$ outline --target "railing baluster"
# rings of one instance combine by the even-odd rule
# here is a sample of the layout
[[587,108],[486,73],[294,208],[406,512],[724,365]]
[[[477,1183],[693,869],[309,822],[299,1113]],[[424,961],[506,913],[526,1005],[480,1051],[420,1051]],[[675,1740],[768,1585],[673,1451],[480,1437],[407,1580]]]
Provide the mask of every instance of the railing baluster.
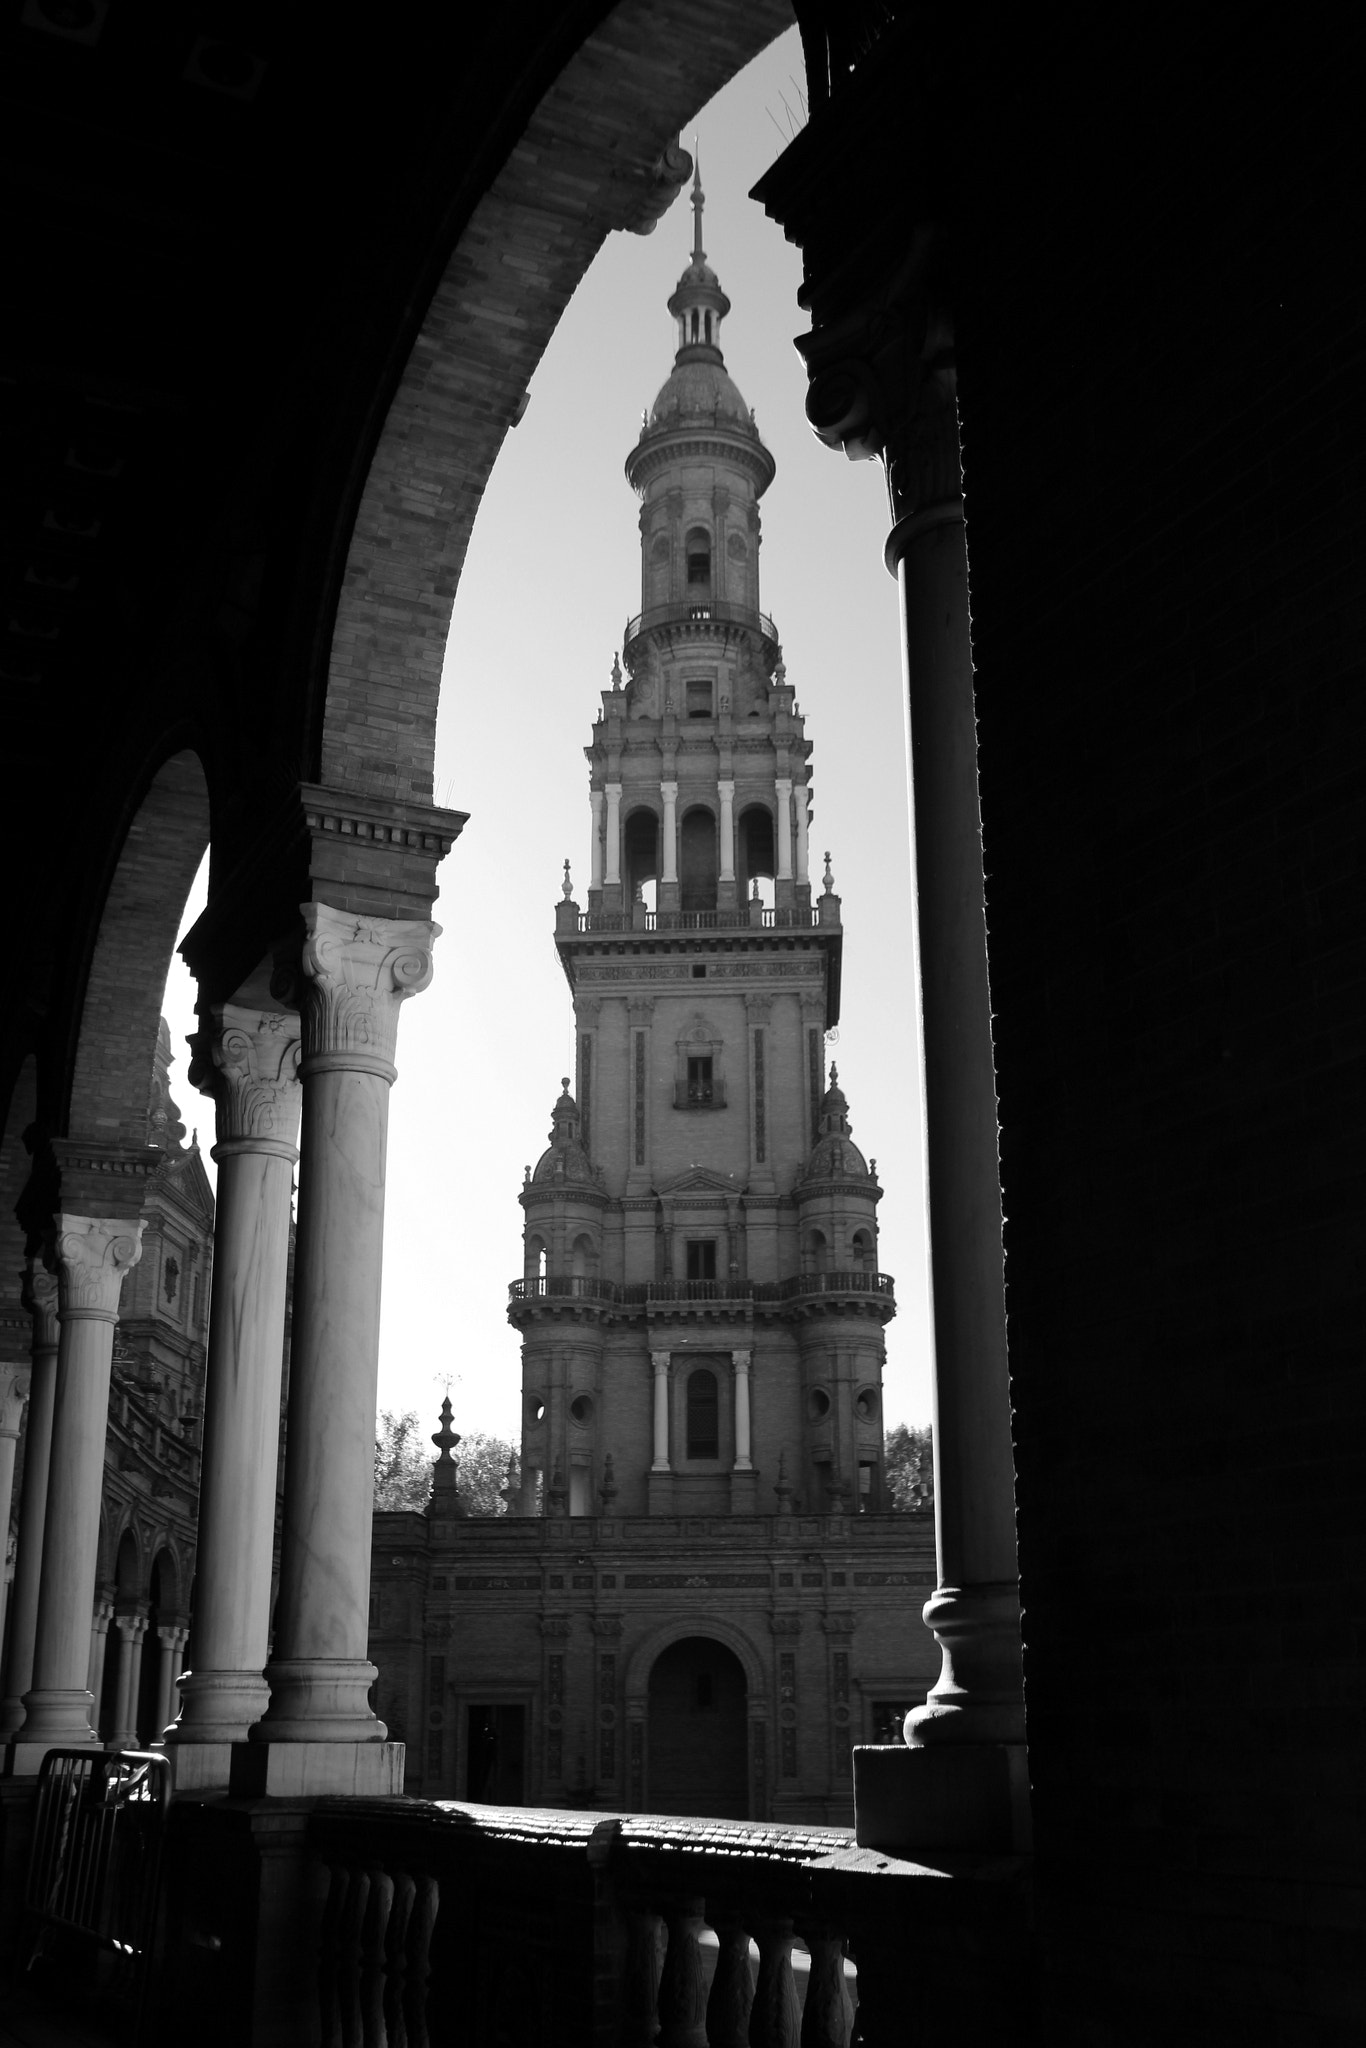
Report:
[[846,1983],[844,1965],[844,1944],[841,1937],[822,1926],[806,1926],[801,1931],[811,1957],[808,1984],[801,2025],[801,2048],[847,2048],[852,2027],[853,2011]]
[[727,1908],[713,1915],[712,1922],[718,1945],[717,1963],[706,2010],[706,2029],[709,2048],[748,2048],[750,2019],[754,1996],[754,1984],[749,1955],[749,1936],[738,1915]]
[[628,1907],[625,1914],[628,1930],[628,1943],[624,1974],[621,2040],[624,2048],[651,2048],[659,2033],[658,2001],[661,1977],[663,1922],[659,1914],[646,1908]]
[[790,1919],[763,1919],[753,1922],[752,1931],[760,1952],[758,1979],[749,2026],[749,2048],[798,2048],[800,2033],[800,2006],[790,1963],[794,1929]]
[[350,1887],[350,1872],[344,1864],[336,1863],[330,1866],[329,1890],[322,1921],[319,1956],[319,2003],[321,2048],[341,2048],[342,2034],[340,1985],[343,1962],[343,1930],[347,1897]]
[[369,1892],[369,1875],[364,1869],[354,1868],[349,1873],[349,1883],[338,1927],[339,1965],[336,1978],[339,2014],[341,2048],[365,2048],[361,1987],[363,1931]]
[[359,1999],[364,2048],[389,2048],[385,2015],[386,1939],[394,1895],[393,1879],[380,1866],[372,1866],[367,1870],[368,1898],[361,1934],[359,1981]]
[[666,1911],[668,1940],[658,1992],[659,2048],[707,2048],[706,2014],[707,1996],[705,1972],[698,1938],[703,1925],[703,1900],[692,1898],[672,1902]]

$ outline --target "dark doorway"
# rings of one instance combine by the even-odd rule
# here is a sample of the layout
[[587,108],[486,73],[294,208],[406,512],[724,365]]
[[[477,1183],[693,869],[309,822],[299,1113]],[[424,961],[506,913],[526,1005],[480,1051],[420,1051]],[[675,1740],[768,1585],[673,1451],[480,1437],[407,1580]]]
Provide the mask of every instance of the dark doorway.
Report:
[[743,1668],[732,1651],[713,1639],[699,1636],[682,1639],[662,1652],[650,1675],[648,1716],[649,1760],[646,1806],[660,1813],[745,1819],[749,1814],[747,1771],[747,1690]]
[[516,1805],[524,1800],[525,1709],[522,1705],[486,1704],[469,1707],[467,1719],[466,1779],[465,1797],[474,1801]]

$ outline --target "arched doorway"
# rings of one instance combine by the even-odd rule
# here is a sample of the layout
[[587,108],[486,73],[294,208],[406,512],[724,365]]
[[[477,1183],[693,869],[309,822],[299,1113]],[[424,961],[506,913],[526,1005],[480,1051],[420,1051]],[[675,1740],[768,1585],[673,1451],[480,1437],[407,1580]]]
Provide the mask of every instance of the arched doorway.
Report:
[[749,1813],[747,1770],[747,1685],[741,1662],[727,1646],[707,1636],[689,1636],[669,1645],[654,1662],[648,1687],[648,1809],[663,1813],[744,1819]]

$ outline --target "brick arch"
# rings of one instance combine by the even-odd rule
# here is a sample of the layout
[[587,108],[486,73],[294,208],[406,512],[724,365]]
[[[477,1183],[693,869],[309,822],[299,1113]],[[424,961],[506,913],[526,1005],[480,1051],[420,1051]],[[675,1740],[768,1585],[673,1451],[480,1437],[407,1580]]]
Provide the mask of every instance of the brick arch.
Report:
[[628,1706],[647,1706],[650,1673],[658,1657],[676,1641],[695,1636],[712,1638],[734,1653],[744,1670],[751,1718],[757,1704],[768,1697],[768,1680],[762,1659],[751,1637],[738,1626],[711,1613],[697,1611],[677,1614],[654,1630],[632,1649],[626,1672],[624,1694]]
[[656,174],[666,147],[699,109],[794,19],[787,0],[621,0],[563,68],[458,238],[388,412],[368,472],[349,546],[333,631],[321,749],[323,783],[398,801],[431,802],[437,700],[450,614],[472,526],[492,464],[556,324],[597,251],[615,227],[647,231],[674,185]]
[[147,1116],[157,1035],[165,983],[185,902],[209,839],[209,794],[199,755],[187,747],[167,758],[153,776],[126,834],[101,914],[84,990],[66,1122],[67,1133],[91,1144],[142,1146],[147,1143]]

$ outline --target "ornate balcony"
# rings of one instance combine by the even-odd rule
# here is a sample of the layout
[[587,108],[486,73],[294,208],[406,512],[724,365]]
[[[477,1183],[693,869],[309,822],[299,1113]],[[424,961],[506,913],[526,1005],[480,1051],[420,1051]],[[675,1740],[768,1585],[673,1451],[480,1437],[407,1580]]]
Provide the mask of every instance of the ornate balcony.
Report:
[[736,629],[759,633],[765,669],[770,673],[778,658],[780,649],[779,631],[771,617],[749,607],[718,599],[697,596],[676,602],[651,607],[627,620],[623,636],[623,659],[629,673],[634,674],[640,642],[649,633],[665,633],[670,639],[715,634],[719,629],[727,636]]
[[809,929],[822,923],[819,911],[814,905],[761,909],[756,917],[753,905],[733,909],[696,912],[668,911],[591,911],[578,913],[577,930],[585,934],[642,932],[652,933],[755,929],[770,931],[784,929]]
[[871,1312],[888,1322],[896,1312],[894,1279],[889,1273],[852,1270],[798,1275],[780,1282],[757,1282],[735,1278],[695,1279],[666,1278],[648,1282],[623,1283],[590,1276],[542,1276],[517,1280],[509,1284],[509,1319],[516,1323],[538,1307],[604,1309],[625,1317],[698,1306],[747,1316],[756,1312],[769,1318],[849,1311]]

